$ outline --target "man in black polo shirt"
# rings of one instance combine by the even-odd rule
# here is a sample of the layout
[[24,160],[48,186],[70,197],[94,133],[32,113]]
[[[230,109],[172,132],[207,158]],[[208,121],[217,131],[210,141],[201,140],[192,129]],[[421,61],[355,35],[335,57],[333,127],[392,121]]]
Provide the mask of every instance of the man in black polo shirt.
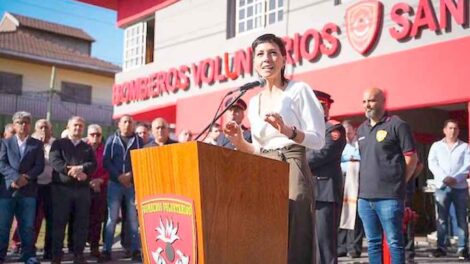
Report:
[[382,263],[382,235],[384,231],[390,250],[392,264],[405,264],[404,243],[402,228],[403,223],[405,188],[405,183],[411,177],[417,162],[417,156],[415,150],[415,145],[409,125],[398,117],[389,115],[385,110],[385,97],[383,91],[377,88],[372,88],[365,91],[363,97],[363,104],[367,120],[358,128],[358,139],[361,158],[360,173],[358,209],[368,241],[368,251],[370,264]]

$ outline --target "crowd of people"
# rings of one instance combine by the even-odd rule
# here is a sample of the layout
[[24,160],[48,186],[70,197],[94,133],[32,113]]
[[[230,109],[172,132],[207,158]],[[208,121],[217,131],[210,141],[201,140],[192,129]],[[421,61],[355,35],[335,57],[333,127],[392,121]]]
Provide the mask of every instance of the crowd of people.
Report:
[[[239,98],[235,103],[230,98],[225,104],[231,105],[224,117],[224,125],[213,124],[203,142],[289,162],[289,213],[288,264],[337,263],[339,256],[359,257],[362,252],[362,241],[365,234],[368,242],[369,263],[383,263],[382,244],[384,233],[390,252],[391,262],[399,264],[414,257],[413,228],[403,228],[414,223],[409,216],[413,191],[412,180],[424,166],[418,160],[411,128],[406,122],[385,110],[385,92],[378,88],[365,89],[362,99],[366,120],[357,127],[348,120],[341,123],[330,119],[329,112],[334,100],[330,95],[313,89],[305,82],[288,80],[284,75],[286,52],[283,41],[275,35],[265,34],[253,41],[253,66],[257,74],[266,81],[261,91],[250,99],[249,104]],[[60,264],[63,258],[64,238],[68,235],[67,247],[73,255],[73,263],[88,263],[83,253],[88,242],[91,254],[99,263],[111,262],[116,226],[120,220],[122,225],[121,240],[126,256],[137,262],[141,262],[141,249],[130,150],[159,146],[192,140],[192,131],[183,129],[177,140],[171,137],[169,123],[163,118],[157,117],[149,124],[136,122],[129,114],[119,117],[116,132],[104,139],[102,128],[96,124],[89,124],[84,138],[85,121],[82,117],[72,116],[60,138],[56,139],[52,136],[52,124],[43,118],[36,121],[34,131],[30,131],[33,118],[30,113],[19,111],[12,116],[12,124],[6,125],[0,151],[0,264],[5,261],[14,217],[17,225],[13,230],[12,247],[21,248],[21,261],[31,264],[40,262],[36,254],[36,244],[41,224],[45,221],[44,253],[43,260]],[[438,257],[446,255],[447,222],[450,205],[454,205],[456,212],[459,258],[468,259],[467,203],[469,198],[467,179],[470,167],[470,153],[468,144],[458,139],[459,129],[457,121],[449,120],[444,123],[444,138],[433,145],[429,154],[428,165],[439,185],[435,193],[438,216],[438,246],[431,256]],[[246,114],[252,130],[243,126]]]

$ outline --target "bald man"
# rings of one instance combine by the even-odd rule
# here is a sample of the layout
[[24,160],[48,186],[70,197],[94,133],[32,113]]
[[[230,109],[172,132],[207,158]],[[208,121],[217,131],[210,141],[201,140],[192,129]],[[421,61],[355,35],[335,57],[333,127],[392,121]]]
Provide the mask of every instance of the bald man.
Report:
[[151,132],[154,138],[154,140],[146,144],[144,147],[160,146],[170,144],[176,143],[178,142],[173,140],[169,137],[170,133],[169,126],[166,120],[162,118],[157,118],[152,121],[151,128]]
[[382,263],[382,233],[385,233],[391,256],[392,263],[397,264],[405,263],[404,242],[402,228],[403,222],[405,191],[405,184],[411,177],[417,162],[416,149],[410,126],[398,117],[389,114],[385,109],[385,94],[381,89],[371,88],[364,92],[362,102],[367,120],[362,123],[358,129],[358,138],[361,160],[359,190],[358,211],[362,221],[369,246],[368,248],[369,260],[371,264]]

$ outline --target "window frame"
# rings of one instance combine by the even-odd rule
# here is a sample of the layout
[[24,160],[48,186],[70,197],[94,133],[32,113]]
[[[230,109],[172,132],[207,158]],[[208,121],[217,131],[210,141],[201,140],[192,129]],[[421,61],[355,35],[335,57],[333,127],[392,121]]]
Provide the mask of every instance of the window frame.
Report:
[[[60,97],[61,101],[66,102],[76,103],[83,104],[91,105],[92,103],[92,85],[88,85],[84,84],[71,82],[67,81],[62,81],[61,84],[61,88]],[[78,97],[77,96],[75,91],[79,89],[87,89],[87,97],[90,98]],[[71,97],[68,92],[63,91],[66,89],[71,89],[73,92]]]
[[[128,27],[124,31],[124,40],[123,63],[123,70],[126,71],[131,69],[136,68],[145,64],[146,45],[147,29],[147,25],[146,21],[141,21]],[[136,31],[134,35],[130,36],[135,32]]]
[[[230,8],[234,8],[233,13],[234,13],[233,17],[234,25],[233,29],[234,33],[229,35],[232,37],[254,32],[262,30],[266,28],[279,22],[284,21],[285,17],[285,12],[286,0],[274,0],[275,8],[270,10],[270,0],[251,0],[251,3],[248,3],[248,0],[237,0],[234,6],[227,6]],[[273,23],[269,23],[269,14],[275,14],[275,20]],[[252,28],[248,29],[248,23],[251,19],[253,22]],[[248,9],[252,6],[252,15],[248,17]],[[261,4],[260,11],[256,13],[258,4]],[[239,18],[242,10],[244,10],[244,14],[243,18]],[[279,20],[279,12],[282,11],[282,18],[283,19]],[[279,6],[279,1],[282,1],[282,7]],[[243,31],[241,31],[241,25],[243,25]],[[244,5],[240,5],[242,1],[244,2]],[[257,18],[260,21],[258,26]],[[227,26],[228,30],[231,28]]]
[[[0,94],[22,95],[23,81],[23,76],[22,74],[14,73],[10,72],[0,71]],[[6,79],[13,80],[13,83],[15,83],[15,86],[11,89],[12,85],[7,83],[4,84],[4,78]]]
[[[124,29],[124,38],[123,61],[123,71],[127,71],[151,63],[155,61],[155,56],[154,52],[155,46],[155,16],[150,16],[142,20],[131,25]],[[136,30],[135,35],[129,36],[134,30]],[[150,28],[154,32],[149,32]],[[151,41],[150,42],[149,37],[152,37]],[[150,27],[149,23],[153,23]],[[134,53],[130,55],[127,54]]]

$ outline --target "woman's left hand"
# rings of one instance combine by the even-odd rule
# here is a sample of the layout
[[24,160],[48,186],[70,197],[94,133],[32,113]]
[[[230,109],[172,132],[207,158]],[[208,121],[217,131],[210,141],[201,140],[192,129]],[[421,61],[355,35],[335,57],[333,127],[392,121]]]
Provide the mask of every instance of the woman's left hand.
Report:
[[289,137],[291,130],[288,126],[286,126],[280,114],[275,112],[271,112],[266,114],[265,117],[264,121],[265,121],[275,128],[281,133]]

